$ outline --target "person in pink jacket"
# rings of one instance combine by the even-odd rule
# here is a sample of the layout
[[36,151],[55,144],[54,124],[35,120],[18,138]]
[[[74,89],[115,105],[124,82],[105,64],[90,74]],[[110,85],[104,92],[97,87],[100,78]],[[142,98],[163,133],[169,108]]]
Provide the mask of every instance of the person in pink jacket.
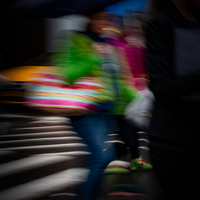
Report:
[[138,19],[132,19],[127,22],[126,22],[125,26],[126,36],[122,37],[119,38],[119,41],[123,43],[125,45],[125,49],[127,57],[127,59],[131,69],[134,81],[135,88],[141,91],[142,90],[147,86],[147,82],[148,76],[146,64],[146,53],[145,40],[144,33],[142,29],[142,24],[140,20]]

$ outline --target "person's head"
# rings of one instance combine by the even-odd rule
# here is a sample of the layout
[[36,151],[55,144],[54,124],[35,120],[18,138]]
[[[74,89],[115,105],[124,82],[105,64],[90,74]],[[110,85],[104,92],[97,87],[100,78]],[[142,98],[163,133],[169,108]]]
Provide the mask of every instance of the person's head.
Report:
[[87,26],[87,30],[94,33],[98,34],[102,34],[103,30],[101,30],[105,27],[109,26],[110,24],[111,15],[107,14],[104,10],[106,9],[106,5],[102,4],[103,3],[89,2],[91,3],[86,3],[82,8],[82,14],[88,17],[89,18],[89,22]]
[[117,39],[124,34],[124,28],[123,19],[120,17],[116,15],[110,14],[109,17],[109,21],[103,29],[102,37],[108,38]]
[[126,36],[142,36],[143,34],[143,22],[141,18],[135,15],[131,15],[129,16],[124,18],[124,22],[125,28]]
[[106,27],[110,27],[111,25],[111,23],[112,15],[108,14],[103,11],[95,13],[90,16],[89,26],[88,27],[89,31],[93,32],[97,34],[103,34]]
[[142,30],[142,26],[141,21],[137,20],[132,20],[132,23],[128,25],[126,25],[126,32],[127,36],[141,36],[143,32]]

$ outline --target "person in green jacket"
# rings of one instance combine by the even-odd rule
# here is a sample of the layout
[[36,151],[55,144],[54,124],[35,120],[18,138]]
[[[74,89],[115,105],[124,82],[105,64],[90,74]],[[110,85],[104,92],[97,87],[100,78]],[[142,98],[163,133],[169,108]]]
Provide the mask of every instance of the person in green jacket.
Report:
[[101,36],[103,33],[104,28],[108,26],[112,17],[111,15],[106,14],[100,5],[90,13],[90,22],[87,31],[83,32],[77,31],[69,31],[62,37],[60,37],[60,42],[56,49],[55,54],[52,59],[53,66],[61,67],[68,83],[73,84],[73,82],[79,78],[88,76],[95,77],[101,80],[105,88],[102,92],[101,97],[102,101],[99,112],[91,114],[70,117],[73,128],[80,136],[88,147],[88,151],[91,153],[88,159],[87,166],[90,171],[86,182],[84,183],[82,192],[78,198],[84,200],[96,200],[100,191],[101,182],[103,177],[103,172],[108,164],[115,159],[115,150],[113,146],[106,146],[107,135],[117,130],[117,116],[122,115],[125,108],[137,95],[133,86],[125,78],[128,72],[123,67],[120,61],[119,51],[115,48],[108,44],[106,42]]

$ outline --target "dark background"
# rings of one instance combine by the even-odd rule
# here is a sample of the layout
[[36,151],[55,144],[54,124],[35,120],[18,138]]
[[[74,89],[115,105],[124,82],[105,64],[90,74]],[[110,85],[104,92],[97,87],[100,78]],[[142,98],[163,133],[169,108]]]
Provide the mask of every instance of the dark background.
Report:
[[40,18],[32,18],[25,16],[18,12],[14,12],[10,9],[12,5],[15,0],[3,0],[0,6],[0,27],[1,25],[0,34],[0,70],[14,67],[22,64],[28,60],[44,52],[44,19]]

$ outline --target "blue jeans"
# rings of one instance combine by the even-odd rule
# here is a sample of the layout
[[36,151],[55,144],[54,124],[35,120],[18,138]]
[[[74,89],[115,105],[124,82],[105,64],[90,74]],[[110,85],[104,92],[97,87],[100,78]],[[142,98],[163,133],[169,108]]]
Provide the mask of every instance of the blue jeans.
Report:
[[74,129],[79,135],[83,140],[88,147],[88,151],[91,153],[88,158],[87,166],[90,171],[87,180],[83,186],[83,191],[81,195],[81,200],[96,200],[100,191],[102,179],[103,179],[103,172],[106,167],[111,161],[115,159],[115,150],[113,145],[109,145],[105,143],[108,134],[117,131],[116,122],[117,117],[99,113],[98,114],[94,114],[82,116],[71,117],[71,122]]

